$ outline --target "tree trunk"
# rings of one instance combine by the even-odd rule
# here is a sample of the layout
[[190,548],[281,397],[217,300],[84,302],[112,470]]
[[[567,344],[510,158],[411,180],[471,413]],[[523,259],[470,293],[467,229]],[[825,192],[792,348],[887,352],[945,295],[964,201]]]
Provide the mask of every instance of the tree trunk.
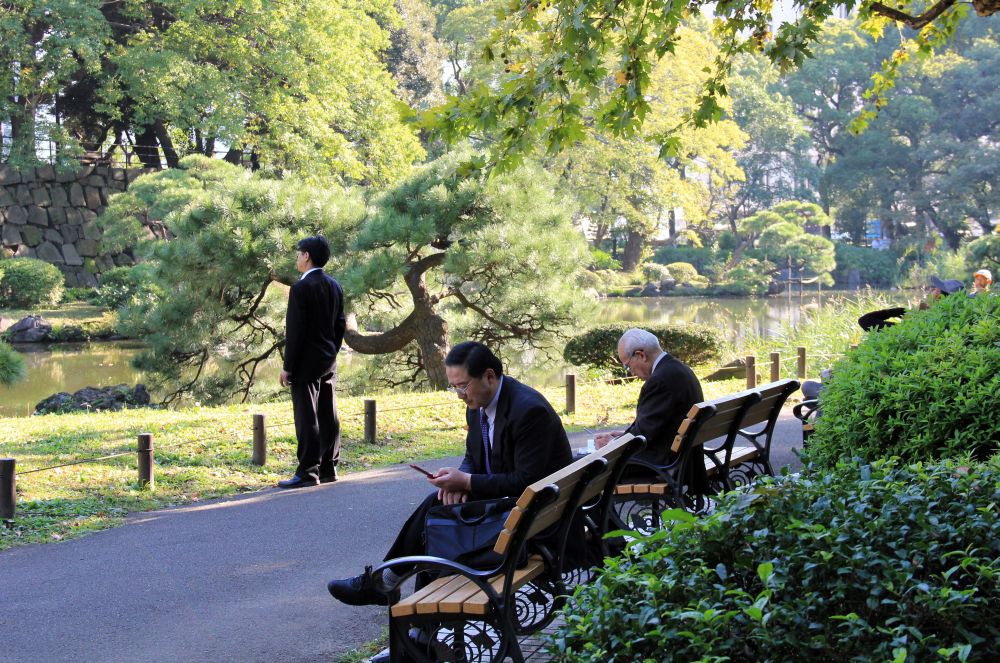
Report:
[[627,234],[626,241],[623,252],[622,265],[624,271],[631,271],[638,267],[640,261],[646,244],[646,238],[642,235],[634,230],[630,229]]
[[449,350],[447,321],[431,309],[424,311],[416,326],[417,334],[417,342],[420,349],[422,364],[430,384],[437,389],[447,389],[448,383],[444,360]]
[[379,334],[362,334],[358,329],[354,315],[349,317],[344,341],[354,350],[363,354],[386,354],[401,350],[415,340],[420,350],[422,366],[431,385],[440,390],[448,386],[444,363],[449,348],[447,323],[435,310],[436,299],[428,294],[424,276],[426,272],[444,262],[445,253],[437,253],[422,258],[411,264],[404,278],[413,300],[414,306],[410,314],[394,328]]
[[179,157],[173,145],[172,140],[167,129],[162,120],[157,120],[153,125],[153,129],[159,143],[162,147],[165,159],[166,159],[168,168],[177,168],[179,165]]
[[9,155],[12,161],[24,160],[30,163],[35,160],[35,124],[34,109],[24,97],[19,96],[14,99],[15,110],[10,114],[11,138],[10,151]]
[[243,157],[242,147],[230,147],[223,160],[234,165],[242,165],[242,155]]
[[143,127],[141,133],[136,133],[136,143],[134,147],[135,153],[145,168],[155,169],[160,170],[161,164],[156,133],[155,129],[150,125]]

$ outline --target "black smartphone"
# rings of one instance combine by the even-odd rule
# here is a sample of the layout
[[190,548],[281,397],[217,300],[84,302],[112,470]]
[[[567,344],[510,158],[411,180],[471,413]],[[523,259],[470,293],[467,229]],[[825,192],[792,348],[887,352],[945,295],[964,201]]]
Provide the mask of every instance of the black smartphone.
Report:
[[413,468],[413,469],[418,471],[424,475],[429,478],[433,478],[434,474],[414,464],[409,464],[409,467]]

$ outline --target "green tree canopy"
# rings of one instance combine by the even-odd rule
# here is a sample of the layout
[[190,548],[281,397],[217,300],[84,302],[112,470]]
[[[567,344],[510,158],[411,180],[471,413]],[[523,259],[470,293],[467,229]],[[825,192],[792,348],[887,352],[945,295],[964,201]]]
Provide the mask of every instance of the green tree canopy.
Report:
[[[585,242],[571,225],[567,203],[553,194],[554,182],[538,168],[525,168],[513,175],[488,179],[462,177],[458,167],[470,156],[450,154],[426,165],[394,187],[369,198],[358,188],[310,185],[291,177],[276,181],[206,157],[187,157],[174,169],[139,178],[129,191],[114,198],[102,220],[110,242],[136,245],[162,295],[152,301],[142,300],[120,313],[124,329],[150,344],[137,361],[168,400],[187,394],[209,403],[252,394],[261,364],[283,349],[286,286],[295,280],[293,246],[304,235],[322,232],[331,241],[332,257],[326,269],[342,282],[352,315],[345,342],[358,353],[395,355],[394,363],[411,368],[404,380],[446,387],[443,362],[451,336],[481,340],[502,352],[525,347],[542,347],[578,319],[579,295],[567,286],[587,261]],[[381,374],[389,380],[404,381],[399,370]],[[146,231],[150,220],[158,231]]]
[[184,154],[225,152],[234,163],[249,153],[255,164],[357,181],[388,182],[398,177],[423,154],[414,132],[401,121],[395,84],[383,61],[383,52],[390,44],[384,25],[395,28],[401,19],[388,0],[352,3],[305,0],[266,4],[247,0],[167,0],[120,3],[94,0],[25,0],[4,6],[0,24],[1,84],[0,113],[12,124],[13,156],[31,162],[35,153],[35,123],[50,115],[60,120],[60,140],[70,139],[87,151],[134,140],[137,154],[147,166],[159,167],[161,150],[171,166]]
[[[649,113],[651,76],[657,62],[677,48],[681,23],[690,15],[701,14],[710,3],[694,0],[654,7],[638,0],[608,3],[597,0],[515,0],[507,5],[503,18],[484,51],[486,58],[504,61],[506,74],[491,85],[482,85],[463,98],[455,98],[426,118],[448,136],[486,131],[498,134],[493,155],[501,164],[510,163],[513,155],[539,145],[552,151],[574,143],[586,123],[587,99],[598,98],[598,126],[616,135],[633,135]],[[914,54],[927,55],[953,37],[958,25],[971,14],[968,6],[952,0],[942,0],[929,7],[921,0],[904,0],[892,7],[870,0],[843,3],[830,0],[798,4],[799,16],[771,31],[775,21],[775,4],[740,1],[711,3],[721,47],[696,108],[685,119],[699,126],[723,118],[721,99],[727,95],[727,75],[737,54],[762,52],[783,71],[802,64],[810,55],[824,24],[842,6],[855,11],[869,33],[879,37],[902,25],[910,26],[903,43],[872,79],[872,106],[879,109],[900,68]],[[676,154],[681,142],[670,130],[660,140],[664,154]],[[976,11],[985,17],[997,12],[998,0],[975,0]]]

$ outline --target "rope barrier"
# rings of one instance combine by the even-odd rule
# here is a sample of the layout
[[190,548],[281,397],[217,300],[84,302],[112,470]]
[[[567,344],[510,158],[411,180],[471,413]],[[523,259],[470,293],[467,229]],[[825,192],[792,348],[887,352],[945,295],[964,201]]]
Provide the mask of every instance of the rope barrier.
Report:
[[431,407],[436,407],[455,404],[456,401],[450,401],[413,406],[406,406],[391,408],[381,408],[377,411],[381,414],[387,412],[420,409]]
[[134,454],[134,450],[118,453],[100,457],[80,460],[31,470],[16,472],[17,476],[67,467],[76,465],[89,463]]

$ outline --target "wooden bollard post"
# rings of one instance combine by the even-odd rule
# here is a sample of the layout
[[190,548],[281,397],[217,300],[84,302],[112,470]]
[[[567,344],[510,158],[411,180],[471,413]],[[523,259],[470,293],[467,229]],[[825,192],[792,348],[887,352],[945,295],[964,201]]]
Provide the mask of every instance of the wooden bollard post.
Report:
[[779,352],[772,352],[771,356],[770,382],[777,382],[780,378],[780,371],[781,357]]
[[746,371],[747,388],[756,388],[756,375],[755,356],[746,356]]
[[16,460],[13,458],[0,458],[0,520],[9,520],[15,518],[16,506],[16,476],[15,472]]
[[798,356],[797,365],[797,377],[800,379],[805,379],[806,375],[806,348],[800,345],[797,349]]
[[153,445],[153,439],[151,434],[147,433],[142,433],[138,435],[138,480],[141,487],[147,486],[151,489],[155,488]]
[[376,401],[367,399],[364,402],[364,438],[367,443],[375,443],[377,434],[376,407]]
[[572,373],[568,373],[565,375],[566,395],[566,413],[575,413],[576,389],[576,374]]
[[267,452],[267,445],[266,422],[265,415],[261,414],[253,414],[253,448],[251,461],[253,465],[264,466],[266,462]]
[[855,350],[858,348],[858,344],[852,344],[850,347],[851,350]]

